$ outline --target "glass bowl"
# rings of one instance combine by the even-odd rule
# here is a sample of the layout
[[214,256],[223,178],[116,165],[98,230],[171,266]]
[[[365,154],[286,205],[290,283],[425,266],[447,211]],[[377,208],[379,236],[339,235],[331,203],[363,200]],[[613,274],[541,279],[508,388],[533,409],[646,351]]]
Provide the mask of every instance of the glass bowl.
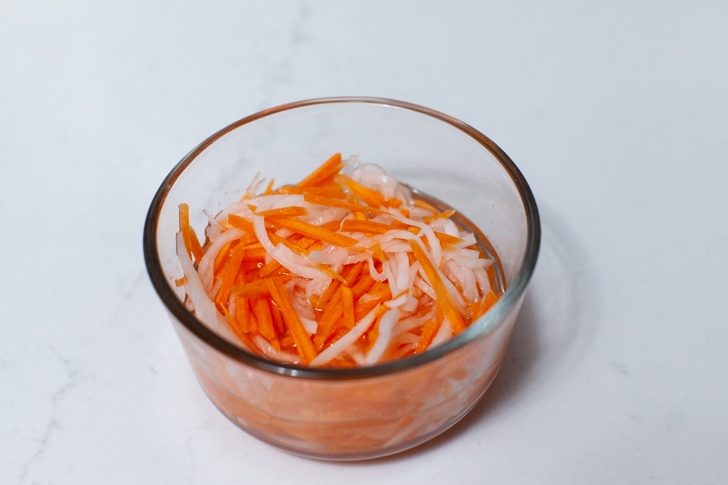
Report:
[[[496,376],[536,261],[540,242],[540,224],[535,200],[525,179],[509,157],[487,137],[457,119],[417,105],[386,99],[353,97],[308,100],[275,107],[237,121],[209,137],[183,158],[164,180],[150,205],[144,230],[144,254],[151,281],[164,304],[199,383],[213,404],[233,423],[259,439],[293,453],[314,458],[332,460],[370,459],[399,452],[422,443],[447,430],[473,408]],[[214,332],[183,305],[184,291],[174,283],[182,275],[175,249],[179,203],[189,203],[191,222],[197,233],[202,235],[208,220],[202,209],[214,214],[241,197],[257,173],[275,178],[277,184],[295,183],[335,152],[358,156],[363,163],[376,163],[404,183],[455,208],[486,235],[499,258],[505,290],[500,300],[464,331],[443,344],[419,355],[372,366],[349,369],[315,368],[275,363],[245,351],[227,332]]]

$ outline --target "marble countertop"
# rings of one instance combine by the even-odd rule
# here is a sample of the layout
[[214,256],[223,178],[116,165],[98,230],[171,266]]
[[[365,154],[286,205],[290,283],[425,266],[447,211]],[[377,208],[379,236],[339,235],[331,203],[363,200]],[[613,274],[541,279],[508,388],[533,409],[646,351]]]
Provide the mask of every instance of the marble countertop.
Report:
[[[348,483],[727,483],[728,473],[728,27],[726,2],[335,2],[313,1],[237,2],[24,2],[12,0],[0,3],[0,255],[0,484],[152,483]],[[414,450],[377,461],[342,464],[312,461],[281,452],[239,431],[212,406],[197,384],[143,266],[141,243],[144,217],[155,190],[172,166],[201,140],[231,122],[264,108],[299,99],[339,95],[367,95],[403,99],[454,115],[488,135],[510,155],[528,179],[541,209],[543,238],[539,263],[499,376],[478,406],[448,433]]]

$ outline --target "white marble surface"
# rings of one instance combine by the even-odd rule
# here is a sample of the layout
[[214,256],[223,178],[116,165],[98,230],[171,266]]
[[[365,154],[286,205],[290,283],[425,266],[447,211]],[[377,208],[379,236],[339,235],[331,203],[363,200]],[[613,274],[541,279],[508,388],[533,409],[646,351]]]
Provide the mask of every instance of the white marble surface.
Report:
[[[0,484],[155,483],[365,483],[728,483],[728,15],[726,2],[506,2],[254,2],[38,1],[4,0],[0,5],[0,467]],[[196,143],[228,123],[263,108],[297,99],[348,94],[392,97],[422,104],[457,116],[490,136],[517,162],[531,184],[541,208],[544,232],[541,259],[502,370],[486,397],[462,423],[426,446],[388,459],[352,464],[315,462],[285,454],[240,432],[217,412],[199,389],[147,276],[142,259],[141,232],[148,203],[165,174]]]

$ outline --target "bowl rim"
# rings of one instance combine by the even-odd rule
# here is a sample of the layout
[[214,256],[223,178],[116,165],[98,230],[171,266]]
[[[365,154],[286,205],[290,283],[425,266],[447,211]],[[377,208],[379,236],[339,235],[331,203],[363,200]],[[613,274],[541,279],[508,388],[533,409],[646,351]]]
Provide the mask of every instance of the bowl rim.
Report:
[[[214,133],[195,147],[176,164],[161,183],[149,206],[143,231],[143,250],[147,271],[153,286],[166,308],[187,330],[204,343],[237,362],[274,374],[321,380],[340,380],[364,378],[392,374],[424,366],[463,347],[471,341],[495,330],[520,300],[535,268],[539,250],[541,234],[539,213],[532,191],[521,172],[507,154],[489,138],[469,125],[444,113],[412,103],[387,98],[347,96],[309,99],[283,104],[260,111],[232,123]],[[526,217],[526,248],[520,269],[496,304],[480,318],[470,324],[467,329],[440,345],[421,354],[370,366],[350,368],[324,368],[278,363],[252,353],[218,335],[194,316],[176,295],[163,273],[157,245],[157,232],[159,216],[167,196],[178,178],[193,161],[207,148],[225,135],[242,126],[269,116],[292,110],[326,104],[369,104],[397,108],[435,119],[458,129],[480,144],[494,156],[509,175],[521,199]]]

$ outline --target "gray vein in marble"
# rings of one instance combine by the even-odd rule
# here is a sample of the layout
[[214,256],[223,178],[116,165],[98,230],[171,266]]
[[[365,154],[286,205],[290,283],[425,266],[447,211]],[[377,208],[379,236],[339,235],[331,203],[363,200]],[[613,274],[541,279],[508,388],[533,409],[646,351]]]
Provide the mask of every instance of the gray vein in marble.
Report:
[[[46,426],[42,436],[38,440],[38,446],[36,451],[23,465],[18,484],[26,483],[26,480],[32,471],[33,465],[40,460],[46,452],[50,441],[57,431],[63,429],[58,418],[60,405],[66,396],[75,389],[80,380],[79,378],[80,372],[68,358],[62,357],[55,348],[51,347],[51,351],[56,355],[57,361],[62,364],[67,378],[65,383],[51,394],[51,400],[52,404],[50,421]],[[37,483],[35,480],[30,483]]]

